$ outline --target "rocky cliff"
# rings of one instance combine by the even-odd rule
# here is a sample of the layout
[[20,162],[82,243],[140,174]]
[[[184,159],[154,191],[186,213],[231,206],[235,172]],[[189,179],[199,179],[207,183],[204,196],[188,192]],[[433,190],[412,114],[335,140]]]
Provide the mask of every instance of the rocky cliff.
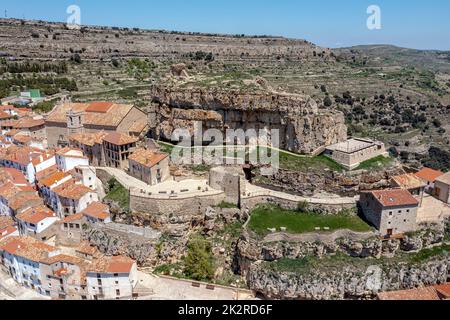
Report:
[[228,91],[193,89],[172,89],[155,86],[152,90],[151,94],[155,103],[150,111],[150,127],[155,138],[170,140],[175,129],[184,128],[194,131],[194,122],[199,121],[203,122],[203,129],[218,129],[225,133],[227,129],[262,130],[269,132],[273,129],[279,130],[280,148],[298,153],[311,154],[321,147],[345,140],[347,136],[347,130],[343,114],[339,112],[319,110],[315,101],[306,96],[265,92],[244,93],[236,91]]

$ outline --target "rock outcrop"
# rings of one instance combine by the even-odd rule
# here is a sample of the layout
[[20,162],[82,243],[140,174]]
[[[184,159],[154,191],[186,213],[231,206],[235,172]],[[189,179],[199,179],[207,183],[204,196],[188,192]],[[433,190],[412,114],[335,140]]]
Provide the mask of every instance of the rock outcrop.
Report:
[[312,99],[306,96],[265,92],[245,93],[234,91],[217,91],[197,89],[173,89],[154,86],[151,93],[154,103],[149,116],[153,137],[169,141],[175,128],[189,129],[192,134],[194,130],[194,123],[201,121],[204,129],[218,129],[225,133],[227,129],[264,130],[270,134],[270,130],[279,130],[280,148],[300,153],[309,154],[315,152],[321,147],[345,140],[347,136],[347,130],[343,114],[335,111],[319,111],[316,102]]
[[400,264],[394,264],[382,267],[375,265],[360,269],[353,266],[344,266],[338,269],[325,271],[319,270],[312,270],[304,274],[271,270],[263,263],[252,264],[247,276],[247,282],[251,289],[269,299],[299,299],[318,300],[341,299],[373,299],[378,292],[389,291],[433,285],[446,282],[449,262],[447,258],[443,258],[416,265]]

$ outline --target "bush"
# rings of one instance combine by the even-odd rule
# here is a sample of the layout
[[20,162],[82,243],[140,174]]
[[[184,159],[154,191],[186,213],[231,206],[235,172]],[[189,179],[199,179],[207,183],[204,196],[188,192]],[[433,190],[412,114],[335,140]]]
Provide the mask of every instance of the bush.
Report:
[[327,96],[324,100],[324,106],[329,107],[333,106],[332,105],[332,99],[331,101],[330,97]]
[[188,252],[186,256],[183,261],[184,263],[184,272],[186,276],[192,279],[199,281],[206,281],[211,280],[214,276],[215,271],[212,250],[212,246],[209,241],[202,237],[195,237],[190,240],[188,247]]

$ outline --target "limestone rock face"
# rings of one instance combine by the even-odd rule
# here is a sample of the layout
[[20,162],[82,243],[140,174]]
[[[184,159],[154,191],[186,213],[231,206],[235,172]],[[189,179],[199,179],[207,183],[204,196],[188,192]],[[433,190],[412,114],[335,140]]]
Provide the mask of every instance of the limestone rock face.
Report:
[[447,278],[448,263],[447,259],[439,259],[422,264],[413,266],[403,265],[391,265],[386,271],[382,269],[379,284],[370,269],[360,270],[350,267],[345,267],[341,269],[325,271],[315,270],[305,274],[273,271],[262,264],[253,264],[247,275],[247,280],[251,289],[263,295],[269,299],[312,299],[317,300],[340,299],[371,299],[379,292],[426,286],[446,282]]
[[314,100],[306,96],[298,95],[262,92],[252,93],[243,93],[235,91],[220,91],[196,89],[171,89],[154,86],[151,93],[155,103],[150,111],[150,126],[155,137],[170,140],[175,129],[182,128],[194,133],[194,122],[199,121],[203,122],[203,129],[218,129],[225,133],[227,129],[262,130],[270,134],[270,130],[279,130],[280,148],[295,152],[307,154],[313,153],[321,147],[345,140],[348,135],[343,113],[328,111],[320,112]]

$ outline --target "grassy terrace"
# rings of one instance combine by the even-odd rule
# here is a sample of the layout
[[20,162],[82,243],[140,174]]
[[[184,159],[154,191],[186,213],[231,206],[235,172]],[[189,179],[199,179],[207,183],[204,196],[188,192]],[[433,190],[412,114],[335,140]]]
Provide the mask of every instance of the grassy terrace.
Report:
[[265,236],[269,233],[268,228],[280,230],[281,226],[287,228],[287,232],[293,234],[298,234],[312,232],[319,226],[322,230],[326,227],[333,231],[341,229],[348,229],[357,232],[364,232],[371,231],[371,227],[358,217],[344,214],[334,215],[321,215],[309,213],[303,213],[290,210],[286,210],[276,206],[270,205],[261,205],[252,212],[251,219],[248,225],[249,229],[261,236]]
[[354,170],[363,170],[374,169],[382,167],[386,167],[392,164],[394,160],[390,157],[379,156],[361,163],[359,167]]
[[122,208],[128,211],[130,207],[130,198],[128,190],[123,187],[116,179],[112,179],[108,182],[109,186],[109,193],[107,194],[105,199],[111,200],[117,202],[120,206]]
[[310,256],[302,259],[282,259],[272,262],[267,262],[263,265],[270,270],[277,272],[286,272],[298,274],[309,274],[310,272],[317,271],[327,272],[338,271],[345,267],[350,267],[361,272],[365,272],[369,266],[377,265],[383,269],[384,266],[403,264],[412,265],[418,265],[428,261],[434,258],[447,256],[450,249],[450,245],[444,245],[434,248],[421,250],[420,252],[414,253],[405,253],[396,255],[394,258],[368,259],[355,258],[342,254],[338,254],[334,256],[327,256],[321,259],[317,257]]

